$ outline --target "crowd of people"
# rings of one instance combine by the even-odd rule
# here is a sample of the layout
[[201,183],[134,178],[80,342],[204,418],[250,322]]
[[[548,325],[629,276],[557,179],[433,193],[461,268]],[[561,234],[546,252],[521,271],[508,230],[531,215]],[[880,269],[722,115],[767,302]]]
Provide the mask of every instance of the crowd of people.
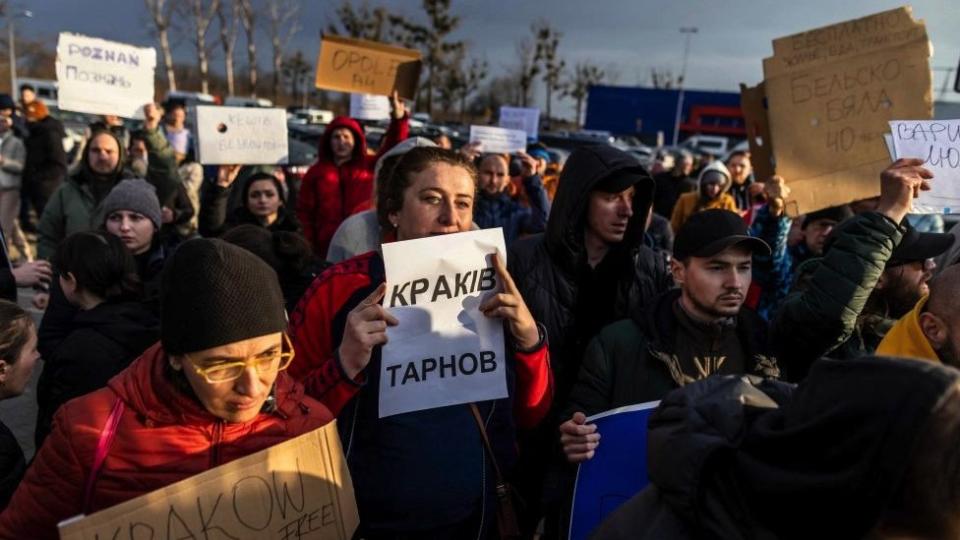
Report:
[[[881,173],[879,197],[791,217],[786,211],[790,178],[757,178],[744,151],[707,162],[685,152],[659,154],[650,168],[609,144],[579,147],[561,164],[539,143],[513,155],[483,152],[483,146],[410,136],[408,110],[394,94],[390,124],[376,151],[368,147],[362,123],[343,116],[327,125],[314,162],[298,188],[274,165],[204,165],[197,162],[183,103],[145,104],[143,124],[131,130],[109,116],[91,125],[79,161],[69,166],[61,142],[63,128],[26,85],[18,98],[0,97],[0,399],[20,395],[42,356],[37,394],[36,455],[28,466],[12,432],[0,423],[0,538],[57,538],[57,522],[123,502],[337,420],[361,518],[357,539],[566,538],[577,464],[592,459],[604,441],[589,416],[617,407],[661,400],[649,426],[649,485],[595,530],[595,538],[945,538],[960,535],[960,486],[953,447],[960,418],[960,313],[951,296],[960,286],[956,232],[932,232],[910,215],[912,200],[935,180],[919,159],[899,159]],[[387,286],[381,244],[500,227],[509,252],[493,261],[500,288],[478,308],[504,325],[508,394],[504,399],[379,417],[380,365],[388,328],[401,324],[382,303]],[[17,303],[18,288],[31,288],[43,318],[38,326]]]

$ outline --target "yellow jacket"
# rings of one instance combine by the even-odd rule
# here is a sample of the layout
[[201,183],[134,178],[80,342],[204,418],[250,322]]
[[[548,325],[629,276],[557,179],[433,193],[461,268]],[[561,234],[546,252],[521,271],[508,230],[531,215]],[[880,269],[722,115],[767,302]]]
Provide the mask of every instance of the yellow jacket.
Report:
[[940,363],[939,358],[922,331],[919,321],[919,316],[927,300],[925,295],[909,313],[896,322],[881,341],[876,351],[876,355],[921,359]]
[[727,193],[722,193],[716,198],[707,202],[703,207],[698,208],[700,193],[699,192],[691,192],[682,194],[675,204],[672,214],[671,221],[672,228],[675,234],[683,224],[696,212],[709,209],[723,209],[737,212],[737,206],[733,197]]

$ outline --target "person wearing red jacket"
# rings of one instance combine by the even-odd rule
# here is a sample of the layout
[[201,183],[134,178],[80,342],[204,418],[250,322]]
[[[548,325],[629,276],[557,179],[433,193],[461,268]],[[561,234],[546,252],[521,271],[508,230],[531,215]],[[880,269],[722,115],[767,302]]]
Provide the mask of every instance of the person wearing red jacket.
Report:
[[54,419],[53,428],[0,519],[0,538],[57,539],[59,521],[107,508],[322,427],[333,418],[323,405],[304,395],[304,389],[283,371],[293,359],[293,350],[284,334],[286,323],[283,298],[275,272],[251,252],[219,240],[199,239],[183,243],[168,261],[163,276],[161,340],[101,389],[61,405]]
[[304,229],[304,234],[318,257],[325,257],[331,240],[340,223],[349,216],[371,208],[375,165],[380,156],[409,136],[409,120],[403,103],[395,91],[391,99],[391,121],[375,156],[368,153],[366,139],[359,123],[350,117],[337,117],[326,127],[318,149],[318,160],[308,170],[303,179],[297,201],[297,216]]
[[[478,308],[487,316],[503,319],[506,337],[508,398],[477,403],[497,461],[493,463],[484,448],[479,428],[468,404],[417,411],[380,418],[378,405],[381,346],[387,341],[386,328],[399,323],[380,303],[386,291],[383,259],[376,250],[336,264],[315,280],[292,314],[290,330],[297,356],[289,373],[304,383],[308,392],[337,414],[357,499],[361,522],[358,536],[369,539],[392,538],[492,538],[497,530],[494,465],[508,474],[515,459],[516,430],[534,426],[543,419],[551,405],[553,388],[544,328],[533,319],[500,257],[493,260],[503,291],[487,298]],[[436,147],[417,147],[404,154],[396,164],[377,209],[380,224],[399,241],[471,230],[477,173],[472,164],[454,152]]]

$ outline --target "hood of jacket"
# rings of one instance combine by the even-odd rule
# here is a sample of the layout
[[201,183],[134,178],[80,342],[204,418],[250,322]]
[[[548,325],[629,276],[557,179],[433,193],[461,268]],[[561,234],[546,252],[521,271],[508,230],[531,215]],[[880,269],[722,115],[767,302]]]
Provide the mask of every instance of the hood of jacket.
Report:
[[[107,384],[127,406],[136,412],[139,416],[161,425],[178,424],[208,424],[220,420],[206,410],[196,398],[179,389],[167,373],[168,357],[159,341],[147,350],[127,368],[111,379]],[[296,409],[301,406],[304,399],[304,388],[296,383],[286,372],[279,372],[274,385],[274,394],[277,413],[289,417],[302,414]]]
[[591,193],[599,182],[616,173],[627,172],[641,175],[643,179],[635,185],[636,191],[633,201],[633,215],[630,219],[623,244],[631,250],[642,245],[647,214],[652,204],[654,182],[642,165],[629,154],[607,145],[595,145],[577,148],[568,159],[560,176],[556,194],[552,204],[545,235],[546,246],[555,261],[569,266],[568,270],[574,270],[584,251],[584,236],[586,213]]
[[930,363],[874,357],[840,361],[823,359],[815,363],[801,386],[750,377],[715,376],[669,393],[649,421],[648,464],[651,480],[663,494],[664,501],[702,538],[861,538],[877,524],[903,479],[916,441],[929,417],[945,395],[960,383],[960,372]]
[[702,187],[702,180],[707,173],[711,171],[716,171],[721,173],[724,177],[724,182],[721,189],[721,194],[728,193],[732,183],[731,176],[729,171],[723,162],[719,160],[715,160],[706,166],[699,174],[696,181],[699,195],[703,196]]
[[919,317],[929,297],[924,296],[913,309],[893,325],[881,341],[876,351],[877,355],[921,359],[940,363],[939,357],[924,334],[920,326]]
[[133,354],[138,354],[159,339],[159,320],[156,315],[147,309],[142,302],[121,300],[104,302],[92,309],[79,311],[73,321],[73,326],[77,329],[92,329],[114,341]]
[[[115,182],[120,180],[125,175],[126,155],[126,150],[123,144],[113,132],[109,130],[97,130],[92,133],[90,138],[84,146],[82,151],[80,172],[74,177],[81,182],[87,182],[94,178],[100,178],[109,179]],[[117,143],[119,149],[117,165],[109,175],[102,175],[93,171],[90,166],[88,155],[88,146],[93,137],[105,134],[113,138]]]
[[333,119],[330,124],[326,127],[318,147],[318,161],[333,161],[333,156],[330,144],[333,132],[339,128],[347,128],[354,134],[354,144],[353,155],[350,161],[353,161],[367,154],[367,142],[362,127],[355,119],[345,116],[340,116]]

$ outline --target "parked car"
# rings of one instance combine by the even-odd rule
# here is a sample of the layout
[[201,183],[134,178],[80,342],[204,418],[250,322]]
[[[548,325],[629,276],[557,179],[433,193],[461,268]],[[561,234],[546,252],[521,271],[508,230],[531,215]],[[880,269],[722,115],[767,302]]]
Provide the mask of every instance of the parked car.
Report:
[[273,108],[273,101],[263,98],[258,98],[238,96],[228,96],[224,102],[225,106],[258,108]]
[[723,156],[728,152],[730,145],[730,141],[727,137],[711,135],[693,135],[680,144],[681,147],[693,150],[700,153],[708,153],[717,157]]

